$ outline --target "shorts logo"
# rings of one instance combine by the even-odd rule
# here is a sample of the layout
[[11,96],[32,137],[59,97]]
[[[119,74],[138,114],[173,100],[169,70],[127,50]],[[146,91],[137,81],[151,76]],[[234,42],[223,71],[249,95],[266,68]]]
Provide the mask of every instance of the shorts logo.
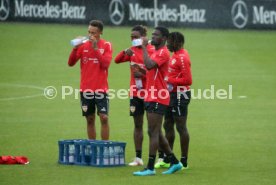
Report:
[[135,106],[130,106],[130,110],[133,114],[135,112],[136,108]]
[[83,105],[82,108],[82,109],[85,113],[86,111],[87,113],[88,107],[87,105]]
[[106,108],[104,107],[100,110],[105,112],[106,110]]

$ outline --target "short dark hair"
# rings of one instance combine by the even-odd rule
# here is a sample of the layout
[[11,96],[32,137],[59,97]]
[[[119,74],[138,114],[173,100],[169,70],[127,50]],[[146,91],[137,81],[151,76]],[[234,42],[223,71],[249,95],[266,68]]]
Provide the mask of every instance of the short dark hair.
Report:
[[103,22],[99,20],[91,20],[89,24],[91,26],[97,27],[100,31],[103,31],[103,26],[104,28]]
[[141,35],[142,36],[146,36],[147,34],[147,28],[145,26],[141,25],[135,25],[132,29],[132,31],[138,31]]
[[179,32],[171,32],[168,37],[168,40],[169,38],[172,42],[180,44],[182,46],[183,46],[185,42],[185,38],[183,34]]
[[167,39],[169,35],[169,31],[166,27],[160,26],[157,27],[155,27],[155,30],[159,30],[161,32],[162,36],[166,37]]

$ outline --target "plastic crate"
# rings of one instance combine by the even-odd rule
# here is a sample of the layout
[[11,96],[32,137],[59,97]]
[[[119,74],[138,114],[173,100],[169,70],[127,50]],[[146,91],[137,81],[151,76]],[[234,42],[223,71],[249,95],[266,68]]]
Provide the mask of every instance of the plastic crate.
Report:
[[125,151],[126,143],[122,142],[107,141],[91,140],[82,140],[76,139],[74,140],[61,140],[58,142],[59,150],[59,158],[58,162],[61,164],[67,164],[84,165],[100,167],[125,166]]
[[58,162],[62,164],[74,164],[75,162],[75,140],[63,140],[58,142],[59,148],[59,158]]

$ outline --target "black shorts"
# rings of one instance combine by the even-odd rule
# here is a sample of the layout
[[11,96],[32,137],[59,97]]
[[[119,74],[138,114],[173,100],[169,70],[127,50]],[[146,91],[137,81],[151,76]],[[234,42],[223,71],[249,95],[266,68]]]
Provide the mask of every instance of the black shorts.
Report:
[[148,113],[155,113],[163,115],[165,114],[167,107],[167,105],[162,104],[155,102],[145,102],[145,109],[147,112]]
[[184,92],[178,93],[174,92],[170,93],[170,104],[166,112],[165,117],[166,118],[172,118],[173,116],[178,117],[182,117],[182,116],[186,117],[188,113],[188,106],[190,102],[191,98],[191,92],[189,91]]
[[136,97],[134,97],[130,99],[130,116],[134,116],[143,115],[144,113],[145,108],[144,105],[144,100],[140,98]]
[[84,92],[80,92],[81,102],[82,115],[84,116],[88,116],[94,114],[97,106],[97,114],[101,113],[104,114],[108,115],[109,105],[109,101],[108,96],[106,93],[102,93]]

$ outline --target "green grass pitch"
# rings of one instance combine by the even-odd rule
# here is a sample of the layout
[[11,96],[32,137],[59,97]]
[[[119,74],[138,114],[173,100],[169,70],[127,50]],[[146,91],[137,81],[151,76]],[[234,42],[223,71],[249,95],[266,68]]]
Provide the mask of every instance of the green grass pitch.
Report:
[[[186,47],[190,53],[192,62],[193,84],[192,88],[196,90],[209,88],[212,84],[217,89],[228,89],[228,85],[232,85],[233,89],[232,99],[224,100],[193,99],[189,109],[188,127],[191,139],[190,145],[189,160],[190,169],[166,176],[161,175],[162,170],[157,170],[157,175],[153,177],[133,177],[131,172],[143,169],[139,167],[129,167],[103,168],[61,165],[57,164],[58,152],[57,141],[61,139],[86,138],[86,125],[81,113],[79,100],[70,95],[62,100],[60,92],[63,85],[79,89],[79,65],[73,68],[67,67],[67,61],[71,48],[69,41],[76,36],[87,34],[87,25],[24,24],[20,23],[0,23],[0,155],[24,155],[30,158],[30,164],[25,166],[13,165],[0,165],[0,184],[7,185],[111,185],[125,185],[130,184],[141,185],[168,184],[181,185],[242,185],[246,184],[255,185],[259,184],[272,185],[276,183],[276,123],[276,72],[276,31],[220,30],[170,29],[180,31],[186,35]],[[133,135],[132,137],[133,123],[129,114],[128,100],[112,99],[110,103],[110,114],[111,140],[127,142],[126,153],[126,161],[129,162],[134,156]],[[130,44],[130,27],[105,27],[103,37],[113,43],[114,56],[121,50],[127,48]],[[128,88],[129,82],[129,64],[116,65],[113,60],[109,70],[109,84],[112,89]],[[43,93],[42,87],[52,86],[56,87],[59,93],[55,99],[50,100],[38,95]],[[148,147],[147,124],[145,119],[144,130],[143,160],[147,162]],[[179,140],[177,136],[174,152],[179,157]],[[97,128],[99,134],[99,119],[97,119]]]

